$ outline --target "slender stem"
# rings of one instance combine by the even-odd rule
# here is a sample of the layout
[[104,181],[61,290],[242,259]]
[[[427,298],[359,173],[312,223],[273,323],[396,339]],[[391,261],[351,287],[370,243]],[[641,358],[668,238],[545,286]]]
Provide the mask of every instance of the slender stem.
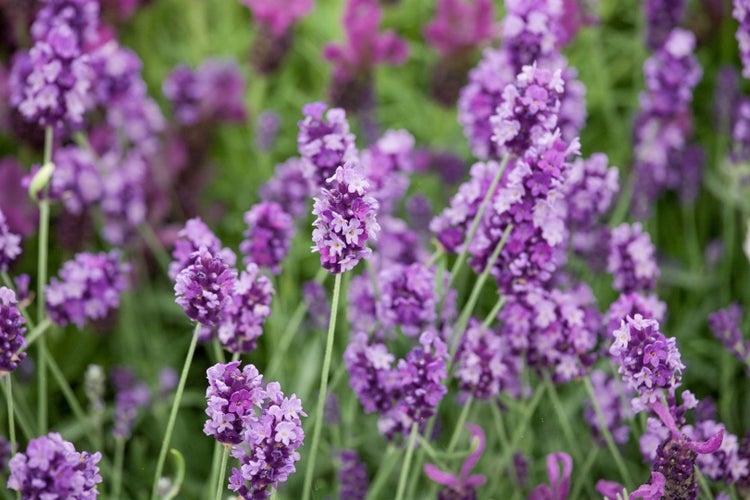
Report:
[[[9,415],[13,415],[14,420],[27,440],[31,439],[37,435],[29,426],[31,421],[25,418],[23,413],[20,410],[19,405],[12,401],[13,395],[8,386],[9,385],[4,383],[0,385],[1,386],[9,408],[13,408],[15,413],[9,413]],[[17,421],[15,418],[16,414],[18,417]]]
[[53,325],[53,323],[50,318],[46,317],[37,326],[32,329],[30,333],[26,337],[26,346],[21,350],[26,350],[37,340],[42,336],[49,327]]
[[493,308],[487,316],[481,328],[485,329],[489,328],[492,323],[506,303],[507,299],[505,296],[500,296],[498,300]]
[[605,419],[598,402],[595,396],[591,382],[588,376],[583,379],[586,390],[595,410],[602,434],[619,470],[622,479],[626,485],[630,485],[634,484],[629,473],[626,465],[614,441],[607,425]]
[[455,448],[458,442],[458,438],[463,427],[466,421],[471,407],[474,400],[473,396],[469,396],[463,407],[457,423],[455,427],[448,446],[448,453],[451,453]]
[[569,498],[573,499],[576,498],[580,498],[580,492],[583,486],[585,481],[588,481],[590,477],[589,472],[595,461],[597,457],[600,449],[595,447],[591,453],[589,453],[583,468],[581,474],[575,474],[580,479],[575,482],[575,485],[572,490]]
[[184,390],[187,378],[201,328],[201,323],[196,323],[187,355],[185,359],[180,380],[174,398],[165,434],[162,443],[158,459],[153,482],[151,499],[156,500],[158,496],[158,482],[161,476],[174,427],[178,411]]
[[327,394],[327,387],[332,355],[340,292],[342,274],[336,274],[335,278],[326,348],[321,374],[320,387],[316,411],[316,419],[314,423],[313,438],[310,452],[309,452],[306,472],[304,481],[303,494],[302,498],[306,499],[310,498],[316,458],[322,428],[324,408]]
[[[45,299],[44,294],[47,277],[47,265],[48,243],[50,209],[47,195],[48,189],[45,185],[42,197],[39,203],[39,239],[37,273],[37,313],[36,320],[38,324],[44,319],[45,311]],[[47,359],[48,355],[45,336],[41,336],[38,345],[39,358],[38,371],[38,424],[41,434],[47,434],[47,402],[48,398],[47,379]],[[49,164],[52,159],[53,127],[48,126],[45,130],[43,165]]]
[[418,431],[418,426],[415,422],[411,428],[409,439],[407,445],[406,453],[400,475],[397,489],[396,500],[403,500],[407,480],[415,445],[416,435]]
[[11,448],[11,457],[16,453],[16,445],[15,422],[12,387],[11,374],[9,373],[5,375],[6,395],[9,425],[9,436]]
[[215,440],[214,447],[212,458],[212,462],[211,471],[208,482],[205,487],[208,489],[209,493],[214,490],[214,485],[216,484],[218,475],[218,469],[220,464],[223,445],[219,442]]
[[386,451],[385,455],[381,461],[376,474],[367,493],[367,499],[370,500],[381,498],[380,492],[386,483],[391,471],[395,465],[396,461],[394,460],[396,448],[393,445],[389,444]]
[[219,470],[218,480],[216,484],[216,489],[215,500],[221,500],[224,487],[224,481],[227,463],[229,454],[230,446],[224,444],[223,449],[221,464]]
[[[66,379],[59,366],[51,356],[47,358],[48,367],[55,380],[58,384],[71,409],[76,416],[76,418],[83,422],[88,420],[86,413],[81,406]],[[101,446],[96,446],[98,450]]]
[[705,495],[704,499],[705,498],[710,500],[714,500],[714,496],[704,476],[700,471],[697,465],[694,465],[695,473],[698,479],[698,482]]
[[117,437],[115,441],[115,454],[113,476],[112,498],[120,498],[121,492],[123,464],[124,459],[125,439],[122,437]]
[[549,375],[545,375],[545,381],[551,401],[564,435],[568,442],[571,451],[575,459],[580,459],[581,456],[577,441],[570,425],[570,422],[557,393],[556,388],[554,383]]
[[490,402],[489,406],[493,415],[495,425],[500,443],[504,449],[508,449],[510,447],[508,439],[507,432],[503,423],[502,413],[495,402]]
[[458,272],[468,256],[468,248],[475,235],[487,206],[494,192],[502,177],[504,171],[510,158],[509,154],[506,153],[502,159],[500,166],[485,196],[480,205],[476,215],[473,220],[461,251],[451,270],[451,273],[448,284],[447,289],[451,287],[456,277]]

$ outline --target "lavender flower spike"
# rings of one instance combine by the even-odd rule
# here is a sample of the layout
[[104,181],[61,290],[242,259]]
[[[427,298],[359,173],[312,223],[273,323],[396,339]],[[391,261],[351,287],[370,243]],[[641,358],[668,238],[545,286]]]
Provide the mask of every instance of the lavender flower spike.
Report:
[[295,233],[292,217],[277,202],[263,202],[255,205],[243,215],[248,228],[243,234],[245,238],[240,245],[240,251],[245,255],[243,262],[247,265],[251,263],[270,269],[272,273],[277,274],[281,271],[281,263],[287,255],[291,245],[291,240]]
[[182,306],[189,318],[206,326],[214,326],[221,320],[224,310],[231,301],[231,294],[236,278],[236,271],[230,268],[220,257],[215,257],[203,246],[191,259],[194,263],[184,269],[178,274],[174,288],[176,296],[176,303]]
[[380,229],[376,219],[378,204],[376,200],[368,195],[369,184],[360,168],[349,163],[337,168],[335,174],[327,180],[331,189],[323,188],[319,196],[314,198],[313,213],[316,217],[312,238],[315,244],[312,248],[313,252],[319,252],[322,266],[333,274],[341,273],[354,268],[359,261],[372,253],[371,249],[365,246],[368,239],[376,239]]
[[21,254],[20,242],[21,238],[20,236],[10,232],[3,212],[0,209],[0,272],[4,272],[8,270],[8,265]]
[[480,486],[486,482],[486,477],[482,475],[469,475],[472,469],[479,459],[485,447],[485,436],[481,427],[471,423],[467,423],[466,426],[470,431],[472,436],[472,447],[477,446],[474,450],[466,459],[458,476],[439,470],[434,464],[425,464],[423,469],[426,475],[434,482],[446,487],[438,493],[438,499],[444,500],[451,499],[465,499],[476,498],[476,487]]
[[11,289],[4,287],[0,287],[0,377],[7,373],[16,369],[20,363],[26,356],[26,352],[18,352],[25,347],[25,339],[24,334],[27,329],[23,326],[25,322],[18,309],[15,293]]

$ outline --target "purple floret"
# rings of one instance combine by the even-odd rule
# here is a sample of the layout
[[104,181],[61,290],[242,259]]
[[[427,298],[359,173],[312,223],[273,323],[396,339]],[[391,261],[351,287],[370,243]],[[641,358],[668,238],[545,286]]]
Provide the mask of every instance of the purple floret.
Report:
[[21,315],[17,303],[15,294],[11,289],[4,287],[0,287],[0,376],[15,370],[18,366],[26,357],[26,352],[19,352],[26,346],[25,337],[24,335],[26,331],[24,318]]
[[609,254],[607,262],[607,271],[614,276],[613,288],[624,293],[637,292],[648,292],[653,291],[660,273],[654,256],[655,248],[648,233],[644,232],[640,223],[629,224],[625,223],[612,229],[611,233]]
[[181,271],[177,276],[174,288],[178,305],[182,306],[186,314],[190,319],[198,322],[207,327],[215,326],[222,320],[225,310],[232,300],[232,295],[237,277],[236,271],[228,266],[220,257],[215,257],[207,248],[203,247],[191,256],[192,264]]
[[277,274],[281,271],[281,263],[286,256],[291,246],[291,241],[295,232],[292,217],[277,202],[263,202],[255,205],[243,215],[248,228],[243,234],[244,238],[240,245],[240,252],[244,254],[243,262],[247,265],[251,263],[270,269],[272,273]]
[[21,249],[20,245],[21,239],[20,235],[10,232],[5,216],[2,210],[0,210],[0,272],[4,272],[8,270],[9,265],[21,254]]

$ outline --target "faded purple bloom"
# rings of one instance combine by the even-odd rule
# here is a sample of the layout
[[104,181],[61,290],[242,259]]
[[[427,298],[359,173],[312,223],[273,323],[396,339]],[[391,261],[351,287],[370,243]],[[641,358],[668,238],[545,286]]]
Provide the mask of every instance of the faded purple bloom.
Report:
[[308,14],[313,9],[313,0],[291,0],[284,4],[284,9],[279,8],[279,4],[272,0],[239,0],[244,4],[252,11],[254,20],[276,36],[280,36],[287,32],[294,22]]
[[213,254],[221,257],[228,266],[234,266],[236,261],[236,257],[230,249],[222,248],[220,241],[198,216],[186,222],[184,228],[179,231],[177,240],[174,242],[175,247],[172,253],[173,260],[169,266],[169,277],[174,280],[181,271],[193,263],[192,259],[196,251],[203,247]]
[[54,158],[55,167],[50,182],[49,195],[50,199],[61,200],[67,211],[73,214],[81,214],[88,208],[101,200],[104,192],[104,184],[96,165],[96,161],[92,154],[86,150],[75,146],[69,146],[55,150]]
[[480,400],[489,400],[495,397],[502,391],[506,391],[515,396],[520,393],[520,374],[523,363],[522,358],[514,354],[506,340],[497,332],[489,328],[485,328],[480,322],[471,317],[466,331],[462,337],[457,350],[455,361],[456,365],[455,376],[458,381],[460,390]]
[[24,327],[25,321],[19,311],[15,293],[10,289],[0,285],[0,377],[15,370],[18,366],[26,357],[26,352],[19,352],[26,346],[25,337],[26,328]]
[[376,304],[377,316],[382,326],[389,329],[399,327],[404,334],[412,337],[416,336],[433,324],[436,318],[436,310],[438,299],[435,290],[435,269],[426,267],[419,263],[408,265],[384,262],[377,278],[379,296]]
[[206,435],[215,437],[218,442],[225,444],[238,444],[243,441],[244,435],[252,421],[256,419],[255,408],[260,406],[267,395],[262,387],[263,377],[254,365],[249,364],[240,370],[241,361],[235,361],[225,364],[215,364],[206,371],[209,385],[206,391],[207,407],[205,413],[210,417],[205,423],[203,431]]
[[421,240],[421,236],[416,232],[410,229],[404,221],[394,217],[387,216],[378,218],[381,226],[381,232],[378,237],[377,246],[375,257],[379,259],[379,262],[390,262],[408,265],[427,261],[428,255]]
[[347,318],[351,325],[353,331],[360,331],[369,332],[377,323],[376,301],[372,278],[367,270],[360,275],[354,276],[351,281],[348,291],[348,301]]
[[466,458],[458,476],[439,470],[434,464],[425,464],[423,467],[424,472],[432,481],[444,486],[438,493],[437,500],[449,500],[456,499],[467,500],[476,498],[476,488],[486,482],[486,477],[483,475],[470,475],[471,470],[479,460],[485,447],[485,436],[482,428],[477,425],[467,422],[466,427],[471,431],[473,452]]
[[256,131],[255,143],[259,150],[263,152],[270,152],[273,148],[276,142],[277,135],[280,128],[280,117],[276,112],[270,111],[263,111],[257,118],[255,131]]
[[488,41],[495,35],[493,3],[489,0],[478,0],[474,1],[458,0],[439,0],[437,4],[435,18],[423,27],[423,31],[425,39],[429,45],[439,53],[442,58],[447,58],[455,54],[470,50]]
[[669,396],[674,396],[676,388],[680,386],[682,371],[685,367],[676,346],[675,337],[666,338],[659,330],[659,322],[645,318],[639,314],[622,320],[620,328],[612,333],[614,341],[609,351],[619,366],[618,371],[627,387],[635,391],[636,395],[632,401],[633,411],[637,413],[644,410],[650,404],[658,400],[666,389]]
[[163,85],[164,95],[173,105],[176,118],[181,125],[188,126],[216,123],[244,123],[247,115],[244,103],[246,83],[237,63],[233,60],[207,59],[195,70],[183,65],[175,67]]
[[166,367],[159,370],[158,387],[158,396],[161,398],[167,397],[170,393],[176,389],[179,380],[178,373],[172,367]]
[[742,73],[744,78],[750,78],[750,2],[747,0],[733,0],[733,17],[740,23],[735,36],[738,42],[741,57],[743,65],[743,69]]
[[[621,381],[610,375],[600,370],[595,370],[590,373],[590,378],[597,404],[602,413],[604,422],[615,443],[620,444],[627,443],[629,436],[629,428],[626,420],[632,418],[632,412],[629,405],[624,404],[626,397],[632,397],[632,393],[626,393]],[[584,407],[584,418],[591,427],[595,438],[600,446],[604,446],[605,444],[599,418],[591,401],[587,400]]]
[[38,216],[36,205],[29,200],[28,191],[21,188],[23,180],[27,173],[23,166],[13,157],[0,158],[0,210],[4,211],[5,222],[11,231],[25,237],[31,235],[37,230]]
[[607,271],[614,276],[613,289],[626,293],[637,291],[644,292],[649,292],[654,289],[660,273],[654,257],[655,248],[648,233],[643,231],[641,223],[637,222],[633,224],[624,223],[611,230],[610,249],[607,264]]
[[734,303],[726,308],[715,312],[708,316],[709,326],[714,334],[724,345],[726,349],[742,362],[747,362],[750,355],[750,340],[744,339],[740,327],[742,321],[743,309],[739,304]]
[[373,251],[365,245],[367,241],[376,239],[380,229],[376,219],[378,202],[368,194],[369,184],[362,171],[356,166],[347,164],[336,169],[336,174],[328,180],[330,188],[322,188],[319,196],[314,198],[313,213],[316,217],[312,238],[315,245],[312,250],[320,253],[321,265],[334,275],[353,269],[362,258],[367,258]]
[[82,50],[90,48],[100,39],[99,28],[99,2],[95,0],[42,0],[43,6],[37,13],[31,28],[31,34],[35,42],[43,39],[56,27],[65,24],[69,26]]
[[341,462],[341,467],[339,470],[338,475],[340,486],[340,500],[365,500],[369,484],[367,470],[365,465],[360,459],[356,451],[352,450],[342,450],[339,455]]
[[108,253],[101,252],[97,254],[85,253],[76,254],[74,259],[64,263],[59,273],[60,279],[53,277],[45,289],[47,311],[51,319],[57,324],[62,326],[73,323],[82,329],[87,320],[103,319],[111,310],[119,308],[119,296],[127,287],[127,277],[131,266],[127,263],[120,263],[120,251],[113,250]]
[[131,437],[132,430],[139,408],[148,406],[151,400],[151,394],[147,385],[136,378],[132,372],[126,368],[120,367],[112,370],[111,378],[115,389],[114,423],[113,434],[116,438],[127,439]]
[[325,186],[326,181],[335,174],[338,167],[342,166],[358,157],[358,152],[355,145],[355,136],[351,133],[345,111],[340,108],[330,108],[322,102],[314,102],[305,105],[302,110],[305,119],[297,123],[299,127],[298,140],[298,150],[302,158],[314,165],[313,178],[317,187]]
[[[529,500],[565,500],[569,492],[569,485],[573,464],[572,458],[566,453],[561,452],[547,455],[547,471],[550,481],[550,485],[543,484],[538,486],[532,490],[529,496]],[[559,467],[562,466],[562,474]]]
[[12,233],[9,229],[2,209],[0,209],[0,272],[4,272],[8,270],[10,263],[14,261],[21,253],[21,249],[20,245],[21,239],[19,235]]
[[381,213],[392,213],[396,204],[404,197],[409,185],[409,179],[406,174],[413,171],[413,160],[414,138],[407,130],[387,130],[377,142],[360,153],[360,164],[370,184],[370,193],[379,203]]
[[135,228],[145,221],[147,213],[145,187],[149,174],[149,168],[142,153],[135,149],[131,149],[128,153],[121,155],[115,151],[110,151],[104,154],[98,161],[99,170],[102,178],[103,192],[100,205],[106,221],[102,229],[102,236],[109,242],[116,245],[125,244],[135,233]]
[[192,264],[183,269],[177,276],[174,288],[177,304],[181,306],[190,319],[209,327],[216,325],[222,320],[225,308],[232,302],[233,292],[237,275],[235,270],[230,268],[220,257],[214,255],[204,246],[191,256]]
[[20,492],[22,498],[34,499],[51,498],[64,498],[86,500],[96,499],[98,495],[96,485],[102,481],[97,464],[101,459],[101,453],[77,452],[72,443],[65,441],[57,432],[30,440],[25,452],[19,452],[9,462],[10,476],[7,483],[9,489]]
[[405,206],[408,217],[408,220],[411,226],[421,233],[425,231],[434,215],[432,203],[427,197],[420,194],[415,194],[408,199]]
[[366,333],[360,331],[352,335],[348,346],[344,353],[344,358],[349,374],[349,385],[355,393],[363,407],[365,413],[382,412],[389,410],[393,407],[393,397],[398,394],[399,387],[397,370],[393,366],[396,357],[389,352],[385,344],[370,341]]
[[281,263],[288,253],[294,233],[293,219],[278,203],[264,201],[255,205],[243,215],[248,228],[243,234],[245,239],[241,242],[239,249],[244,255],[243,261],[246,265],[253,263],[269,269],[272,273],[277,274],[281,271]]
[[265,201],[274,201],[283,207],[289,214],[298,219],[309,214],[309,200],[314,195],[316,188],[316,179],[315,166],[307,160],[293,157],[276,166],[274,174],[260,189],[260,198]]
[[324,332],[328,325],[331,311],[331,307],[326,290],[321,284],[315,281],[308,281],[303,284],[302,291],[302,295],[304,300],[307,305],[307,315],[311,322],[312,327]]
[[671,31],[679,25],[684,16],[687,4],[686,0],[646,0],[643,5],[644,7],[644,15],[646,19],[646,45],[652,51],[656,51],[662,47],[667,39]]
[[234,287],[231,292],[231,297],[224,309],[218,328],[218,337],[223,346],[231,352],[247,353],[257,348],[257,339],[263,334],[263,325],[266,319],[271,313],[270,304],[275,291],[271,282],[266,276],[259,274],[258,266],[253,263],[248,263],[246,270],[242,271],[234,283]]
[[617,167],[608,167],[608,157],[602,153],[595,153],[586,159],[578,158],[572,163],[566,187],[566,198],[568,205],[568,220],[575,230],[581,230],[589,228],[595,224],[598,218],[606,214],[620,190],[619,181],[619,172]]

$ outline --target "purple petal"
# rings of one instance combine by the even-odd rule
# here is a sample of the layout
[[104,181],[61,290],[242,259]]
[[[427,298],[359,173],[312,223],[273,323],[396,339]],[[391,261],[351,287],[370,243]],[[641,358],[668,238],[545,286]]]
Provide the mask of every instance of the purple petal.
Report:
[[618,495],[622,496],[624,489],[624,487],[618,483],[610,481],[604,480],[599,480],[596,484],[595,488],[597,492],[601,494],[608,500],[617,500]]
[[[569,489],[569,481],[572,470],[572,458],[566,453],[554,453],[547,456],[547,466],[550,483],[552,487],[552,500],[566,500]],[[563,473],[561,478],[559,475],[559,469],[558,462],[561,462],[563,466]]]
[[662,421],[665,425],[670,431],[674,440],[680,441],[680,433],[676,425],[674,418],[668,409],[659,401],[655,401],[649,405],[652,410]]
[[643,484],[629,496],[629,500],[641,498],[645,500],[660,500],[664,492],[664,488],[666,480],[664,475],[656,471],[652,471],[651,484]]
[[466,479],[469,473],[479,459],[485,447],[485,442],[486,442],[484,433],[481,427],[471,423],[466,423],[466,426],[470,431],[472,435],[472,445],[475,438],[478,440],[477,449],[468,456],[461,469],[460,477]]
[[724,434],[724,430],[720,429],[717,433],[707,440],[701,443],[701,442],[688,441],[686,444],[687,447],[696,452],[700,454],[705,454],[712,453],[718,449],[721,445],[723,440]]
[[450,487],[458,487],[459,483],[458,478],[451,474],[444,472],[440,471],[435,465],[431,464],[425,464],[423,467],[425,474],[433,481],[439,484]]

